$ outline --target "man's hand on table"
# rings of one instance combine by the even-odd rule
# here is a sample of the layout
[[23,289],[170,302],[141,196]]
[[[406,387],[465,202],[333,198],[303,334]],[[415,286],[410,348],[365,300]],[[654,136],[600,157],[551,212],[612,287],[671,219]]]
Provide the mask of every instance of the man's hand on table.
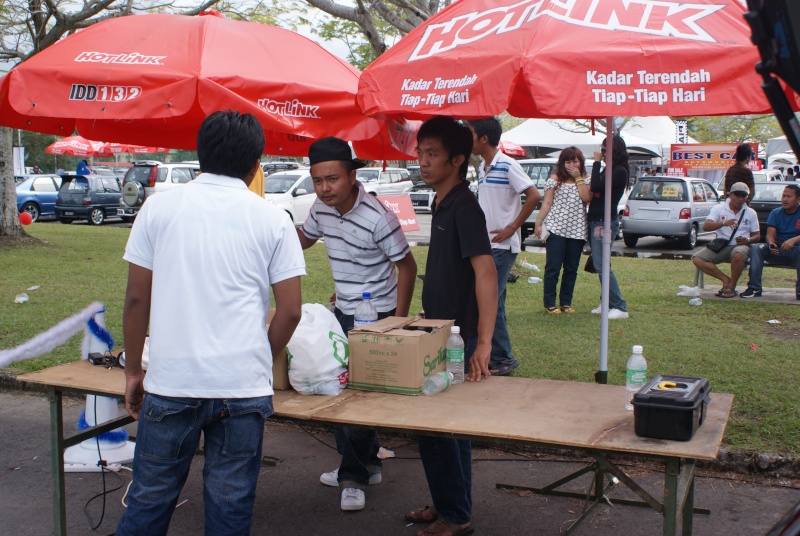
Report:
[[143,371],[135,374],[126,375],[125,407],[130,416],[138,421],[144,394],[143,383],[145,375]]
[[469,367],[470,371],[467,380],[471,382],[481,381],[482,377],[488,378],[491,374],[488,367],[491,355],[491,342],[485,343],[479,342],[469,361]]

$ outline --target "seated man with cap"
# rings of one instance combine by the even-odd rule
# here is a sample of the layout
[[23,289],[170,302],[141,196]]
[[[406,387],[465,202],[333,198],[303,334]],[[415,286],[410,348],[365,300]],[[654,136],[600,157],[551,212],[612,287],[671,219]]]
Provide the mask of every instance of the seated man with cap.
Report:
[[[728,243],[718,253],[706,247],[693,256],[693,264],[704,273],[721,280],[724,285],[716,295],[723,298],[731,298],[737,296],[736,285],[750,254],[750,244],[758,244],[760,237],[759,225],[757,213],[745,204],[750,192],[748,186],[740,181],[730,187],[728,199],[712,208],[702,228],[704,232],[716,231],[716,238],[728,239]],[[726,276],[716,265],[727,261],[731,262],[731,276]]]
[[[303,249],[307,249],[323,237],[331,267],[335,288],[335,315],[346,335],[354,326],[354,314],[364,292],[369,292],[380,319],[389,316],[407,316],[414,288],[417,266],[397,216],[375,197],[368,193],[356,178],[356,169],[365,166],[364,162],[354,159],[348,143],[333,136],[314,142],[309,149],[310,172],[317,197],[304,224],[297,232]],[[341,488],[341,509],[347,511],[362,510],[365,505],[365,486],[381,482],[381,462],[377,455],[380,448],[376,432],[371,429],[338,425],[333,427],[337,446],[342,459],[338,469],[321,475],[320,483]]]

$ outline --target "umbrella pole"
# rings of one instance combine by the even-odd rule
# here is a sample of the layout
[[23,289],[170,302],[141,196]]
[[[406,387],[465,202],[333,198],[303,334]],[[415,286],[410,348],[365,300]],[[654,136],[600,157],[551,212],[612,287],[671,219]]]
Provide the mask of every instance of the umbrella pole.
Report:
[[608,374],[607,370],[608,354],[608,328],[610,264],[611,245],[613,238],[611,234],[611,214],[613,151],[614,116],[607,117],[606,133],[605,188],[604,220],[602,235],[602,259],[601,282],[601,316],[600,339],[600,358],[599,369],[595,375],[595,383],[607,384]]

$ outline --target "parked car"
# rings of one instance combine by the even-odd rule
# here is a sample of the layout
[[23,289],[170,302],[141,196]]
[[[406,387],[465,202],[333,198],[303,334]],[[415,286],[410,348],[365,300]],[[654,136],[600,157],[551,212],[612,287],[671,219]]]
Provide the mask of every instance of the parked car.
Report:
[[414,184],[418,184],[418,183],[422,182],[422,179],[419,165],[408,165],[406,169],[408,170],[411,179]]
[[669,239],[680,238],[683,248],[691,250],[695,247],[698,235],[712,208],[721,201],[720,195],[708,181],[699,178],[687,177],[651,176],[641,178],[632,189],[623,213],[624,242],[627,247],[635,247],[639,238],[645,236],[661,236]]
[[85,219],[94,225],[101,225],[108,216],[116,216],[118,207],[122,196],[122,188],[117,178],[97,175],[70,175],[64,174],[55,205],[56,216],[61,223],[69,224],[78,219]]
[[28,212],[31,216],[32,222],[36,222],[43,216],[55,216],[55,204],[62,181],[61,177],[57,175],[32,175],[23,177],[21,181],[16,183],[17,208],[19,213]]
[[773,169],[764,169],[760,170],[753,171],[754,182],[767,182],[784,181],[785,179],[783,175],[779,170]]
[[409,190],[413,185],[410,175],[407,169],[399,168],[385,168],[374,167],[372,168],[361,168],[356,171],[357,179],[362,182],[367,192],[373,195],[400,195]]
[[435,193],[433,187],[421,181],[415,184],[408,192],[415,212],[431,212],[432,204]]
[[296,226],[302,225],[306,219],[314,202],[317,198],[308,168],[302,168],[298,170],[278,172],[274,173],[265,178],[265,198],[271,203],[287,212]]
[[794,183],[788,182],[756,182],[754,196],[749,206],[754,209],[758,215],[759,226],[760,228],[761,241],[765,240],[767,229],[767,222],[770,212],[774,209],[782,206],[781,200],[783,192],[786,186]]
[[194,162],[172,163],[164,163],[156,161],[137,161],[127,171],[122,183],[123,193],[116,211],[123,221],[132,222],[135,218],[142,205],[148,197],[162,191],[168,190],[191,181],[200,173],[199,164]]
[[300,168],[299,164],[295,162],[285,161],[275,161],[271,162],[262,162],[261,166],[264,173],[266,177],[274,173],[284,171],[295,170]]

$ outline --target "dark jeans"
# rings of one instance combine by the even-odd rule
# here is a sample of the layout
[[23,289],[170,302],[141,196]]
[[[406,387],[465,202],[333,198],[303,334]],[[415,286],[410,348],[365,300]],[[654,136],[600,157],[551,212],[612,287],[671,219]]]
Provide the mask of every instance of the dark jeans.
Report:
[[[418,436],[420,456],[423,464],[433,504],[440,518],[461,525],[471,523],[472,500],[471,489],[472,485],[471,468],[471,440],[429,436]],[[476,348],[477,336],[465,340],[465,375],[469,373],[469,360]]]
[[492,254],[497,271],[498,287],[498,302],[495,326],[492,341],[492,351],[489,369],[515,368],[519,365],[512,353],[511,344],[507,326],[506,309],[507,280],[517,255],[506,249],[492,248]]
[[765,261],[769,261],[772,265],[778,264],[795,267],[797,271],[796,291],[796,295],[800,297],[800,245],[793,246],[788,252],[781,249],[777,251],[777,255],[772,252],[765,243],[751,245],[749,276],[748,288],[758,291],[762,291],[762,274]]
[[185,482],[202,433],[204,440],[203,491],[206,535],[249,535],[258,476],[261,469],[261,456],[265,418],[273,413],[272,396],[241,399],[199,399],[166,397],[145,393],[137,430],[137,437],[128,507],[123,514],[116,531],[116,535],[165,535],[180,493]]
[[[363,489],[368,485],[370,473],[381,469],[382,463],[377,455],[380,448],[380,444],[375,430],[361,427],[334,425],[333,428],[337,449],[342,458],[338,472],[338,479],[340,488],[356,488]],[[334,313],[346,335],[354,328],[354,315],[347,315],[336,307]],[[385,312],[379,312],[378,320],[395,314],[395,309]]]
[[561,271],[563,266],[563,274],[561,278],[561,285],[559,295],[559,305],[564,306],[572,305],[572,301],[575,283],[585,240],[570,239],[551,233],[546,243],[546,259],[543,296],[544,307],[549,308],[556,306],[556,289]]
[[[603,221],[589,221],[589,230],[591,249],[591,257],[594,268],[602,284],[602,239],[595,235],[595,228],[603,229]],[[627,305],[621,294],[620,288],[613,270],[609,269],[609,310],[616,309],[627,312]],[[612,218],[611,227],[612,238],[619,233],[619,218]]]

